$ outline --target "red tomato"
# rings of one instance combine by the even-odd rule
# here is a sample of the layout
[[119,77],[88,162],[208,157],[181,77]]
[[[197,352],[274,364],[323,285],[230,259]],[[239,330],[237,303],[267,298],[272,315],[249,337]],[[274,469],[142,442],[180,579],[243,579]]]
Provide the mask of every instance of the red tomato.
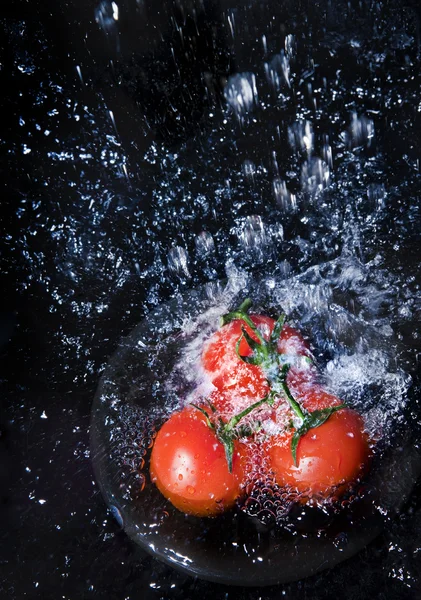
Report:
[[[294,465],[291,449],[291,441],[294,431],[273,436],[265,445],[264,451],[269,458],[269,466],[275,477],[276,482],[282,486],[290,486],[300,492],[325,496],[332,494],[338,495],[345,489],[345,485],[355,480],[361,472],[370,455],[362,417],[353,409],[345,408],[333,414],[321,425],[308,431],[299,441],[297,449],[297,466]],[[311,411],[340,404],[339,399],[317,387],[311,396],[309,387],[306,394],[299,399],[302,406]]]
[[179,511],[198,516],[213,516],[221,513],[232,507],[242,492],[247,449],[245,444],[236,441],[234,446],[233,465],[232,472],[229,474],[224,448],[206,422],[205,416],[196,408],[188,407],[173,414],[164,424],[157,434],[152,451],[150,467],[151,478],[161,492]]
[[322,386],[311,381],[310,381],[300,373],[293,373],[288,383],[291,392],[303,408],[311,412],[311,411],[318,410],[334,406],[338,406],[343,403],[338,397],[324,390]]
[[[249,327],[241,320],[235,320],[222,327],[214,333],[205,345],[202,355],[202,363],[214,386],[218,389],[240,396],[246,396],[254,398],[264,397],[269,392],[269,386],[261,367],[247,364],[237,357],[236,350],[236,345],[242,334],[242,326],[255,341],[259,340]],[[267,340],[274,325],[273,319],[252,315],[251,319]],[[240,344],[239,351],[241,356],[247,356],[251,355],[251,349],[244,338]]]
[[[202,355],[202,363],[213,384],[217,388],[238,397],[247,397],[255,399],[263,398],[269,391],[269,386],[265,374],[260,366],[250,365],[241,360],[236,353],[236,345],[242,334],[242,326],[254,340],[258,341],[257,335],[241,320],[235,320],[222,327],[214,333],[205,345]],[[278,352],[287,354],[291,356],[309,356],[310,352],[307,344],[297,330],[285,324],[278,343]],[[251,319],[266,340],[269,338],[275,324],[274,320],[269,317],[260,315],[250,315]],[[243,338],[240,343],[239,352],[241,356],[249,356],[252,352],[247,341]]]
[[297,330],[286,323],[283,327],[278,345],[278,352],[292,356],[305,356],[309,357],[311,355],[308,344],[303,337]]

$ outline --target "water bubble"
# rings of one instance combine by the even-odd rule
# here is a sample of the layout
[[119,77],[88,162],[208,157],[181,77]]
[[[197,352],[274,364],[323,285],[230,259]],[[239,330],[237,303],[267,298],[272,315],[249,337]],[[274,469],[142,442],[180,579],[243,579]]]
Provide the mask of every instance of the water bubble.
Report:
[[346,533],[342,532],[338,534],[337,534],[333,541],[333,543],[337,549],[341,552],[343,552],[348,544],[348,537]]
[[135,472],[134,476],[132,476],[131,481],[129,486],[131,498],[135,499],[142,493],[145,488],[146,483],[146,479],[144,474],[139,472]]
[[157,513],[156,518],[156,520],[159,522],[164,522],[170,516],[168,511],[164,509],[162,509]]
[[257,103],[258,98],[255,74],[246,72],[233,75],[229,78],[224,91],[225,97],[228,103],[237,115],[237,116],[241,117],[248,113]]

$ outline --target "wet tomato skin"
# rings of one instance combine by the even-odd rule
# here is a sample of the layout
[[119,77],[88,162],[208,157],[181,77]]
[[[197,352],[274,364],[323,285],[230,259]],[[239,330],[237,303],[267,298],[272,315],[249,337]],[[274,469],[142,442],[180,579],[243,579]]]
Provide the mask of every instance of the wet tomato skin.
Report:
[[[236,345],[242,334],[242,326],[255,341],[259,341],[250,328],[241,320],[235,320],[222,327],[214,333],[205,345],[202,355],[202,362],[204,369],[217,389],[232,393],[238,396],[251,396],[255,398],[264,397],[270,389],[261,367],[247,364],[236,355]],[[265,339],[269,336],[274,324],[273,318],[252,315],[251,319],[255,325],[266,332]],[[251,349],[244,338],[240,344],[239,349],[240,355],[248,357],[251,353]]]
[[235,442],[232,473],[228,472],[228,466],[223,446],[217,439],[215,434],[209,427],[203,414],[194,407],[188,407],[171,415],[158,432],[152,450],[150,468],[151,478],[161,492],[176,508],[185,513],[201,517],[218,515],[232,507],[237,499],[242,493],[242,487],[247,450],[245,444]]
[[[349,484],[357,479],[369,457],[369,448],[367,436],[364,431],[364,425],[362,417],[355,411],[348,408],[344,408],[333,414],[320,426],[311,430],[300,439],[297,450],[297,465],[294,465],[291,449],[291,440],[293,432],[276,435],[265,444],[265,451],[268,455],[270,468],[274,475],[277,483],[281,486],[287,486],[297,490],[301,493],[325,497],[333,495],[339,497]],[[320,390],[317,401],[313,406],[313,410],[327,406],[333,406],[332,396]]]
[[[261,366],[250,365],[241,360],[236,353],[236,345],[242,334],[243,327],[254,340],[259,341],[249,326],[241,320],[235,320],[222,327],[214,333],[205,345],[202,355],[202,366],[216,388],[236,395],[240,397],[248,396],[256,399],[264,397],[269,391],[269,386]],[[285,323],[278,344],[278,352],[295,356],[309,356],[310,352],[307,344],[299,332]],[[251,319],[266,340],[268,339],[276,322],[272,318],[261,315],[250,315]],[[242,357],[250,356],[252,352],[247,342],[243,337],[239,346],[239,352]]]

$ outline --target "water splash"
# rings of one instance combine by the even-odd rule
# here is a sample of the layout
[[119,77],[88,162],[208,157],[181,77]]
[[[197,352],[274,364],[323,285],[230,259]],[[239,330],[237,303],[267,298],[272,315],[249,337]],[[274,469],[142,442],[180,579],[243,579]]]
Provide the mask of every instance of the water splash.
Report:
[[228,80],[224,91],[225,97],[229,105],[233,110],[237,117],[241,118],[248,114],[256,105],[258,101],[258,95],[257,91],[256,78],[253,73],[240,73],[231,76]]
[[291,88],[290,75],[290,62],[289,55],[282,50],[281,52],[273,57],[269,63],[265,63],[265,70],[267,78],[270,83],[276,91],[280,91],[284,85],[288,88]]

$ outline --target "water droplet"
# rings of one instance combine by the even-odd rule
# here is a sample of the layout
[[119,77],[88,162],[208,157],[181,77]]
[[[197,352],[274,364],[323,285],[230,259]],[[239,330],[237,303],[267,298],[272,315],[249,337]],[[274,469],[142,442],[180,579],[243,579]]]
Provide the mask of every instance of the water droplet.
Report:
[[344,551],[348,543],[348,537],[346,533],[342,532],[341,532],[334,538],[333,543],[337,549],[341,552]]
[[196,236],[195,240],[196,250],[198,255],[203,257],[209,254],[215,250],[215,246],[214,241],[212,236],[209,232],[203,231]]
[[315,198],[319,194],[329,185],[330,177],[330,171],[328,165],[319,158],[315,157],[305,162],[302,167],[301,174],[301,184],[303,192],[307,193],[311,198]]
[[375,211],[379,211],[385,208],[385,202],[386,192],[384,184],[373,184],[368,185],[367,191],[367,195],[370,204],[369,209]]
[[309,155],[311,154],[314,148],[314,135],[312,123],[307,120],[300,120],[292,124],[288,129],[288,137],[289,143],[292,149],[297,152],[305,152]]
[[110,511],[112,515],[116,520],[120,527],[123,527],[123,519],[122,515],[120,511],[115,505],[111,505],[110,507]]
[[225,90],[225,97],[228,103],[237,115],[237,116],[241,117],[251,110],[257,102],[257,94],[256,79],[254,73],[240,73],[231,76],[228,80]]
[[113,29],[118,18],[118,7],[116,3],[105,0],[103,0],[95,10],[95,19],[98,24],[106,33]]
[[295,36],[291,34],[287,34],[285,38],[285,52],[288,57],[291,58],[295,55],[296,51],[296,47],[297,45]]
[[258,249],[265,245],[267,238],[264,224],[261,217],[258,215],[251,215],[245,219],[243,227],[239,234],[239,239],[246,249]]
[[273,192],[277,203],[284,212],[291,213],[295,212],[297,209],[297,200],[295,194],[293,194],[287,189],[285,181],[279,178],[275,178],[272,183]]
[[277,92],[284,86],[290,87],[290,64],[289,57],[282,51],[273,57],[269,63],[265,63],[265,68],[266,76],[270,84],[271,84]]
[[186,251],[183,247],[179,246],[175,246],[169,251],[168,258],[168,265],[169,269],[179,274],[183,274],[190,278],[188,266],[188,255]]
[[375,133],[373,120],[370,119],[364,115],[358,116],[357,112],[352,112],[351,123],[348,133],[349,134],[347,140],[349,147],[354,148],[366,145],[368,148],[371,144]]
[[250,160],[246,159],[243,163],[242,168],[242,170],[244,174],[247,178],[254,179],[254,176],[256,171],[256,167],[254,163]]

